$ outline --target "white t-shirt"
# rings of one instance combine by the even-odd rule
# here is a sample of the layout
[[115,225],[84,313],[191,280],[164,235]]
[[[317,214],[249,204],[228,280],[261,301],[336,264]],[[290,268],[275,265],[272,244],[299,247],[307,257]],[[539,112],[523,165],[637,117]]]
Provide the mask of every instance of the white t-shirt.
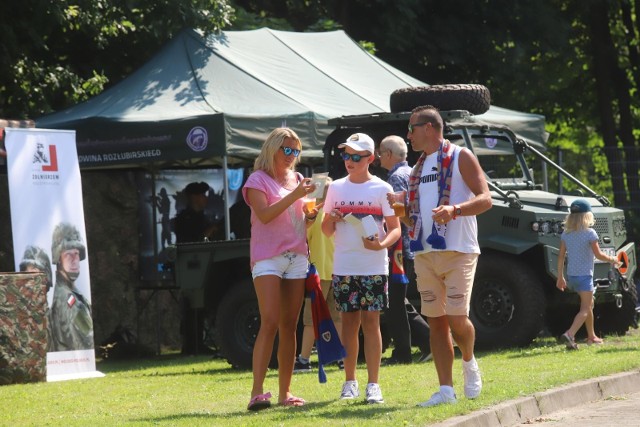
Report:
[[[368,215],[372,215],[378,227],[378,235],[381,240],[386,234],[383,226],[384,216],[393,216],[394,212],[389,205],[386,194],[392,191],[392,186],[374,175],[368,182],[357,184],[351,182],[348,176],[332,183],[328,190],[324,207],[325,212],[329,212],[334,209],[339,209],[343,215],[350,213],[359,219]],[[337,222],[336,226],[333,275],[388,275],[388,262],[387,249],[375,251],[367,249],[363,245],[362,236],[357,228],[347,222]]]
[[593,276],[594,268],[594,255],[591,247],[591,243],[599,240],[596,231],[590,227],[586,229],[570,232],[563,232],[560,239],[565,242],[567,253],[567,276]]
[[[422,220],[422,244],[425,251],[415,251],[416,254],[439,250],[434,248],[425,241],[432,232],[432,210],[439,204],[437,163],[438,151],[426,157],[423,167],[421,179],[418,190],[421,216]],[[480,253],[477,237],[477,222],[475,216],[459,216],[454,220],[447,222],[445,239],[447,251],[456,251],[464,253]],[[452,166],[450,205],[459,204],[468,200],[475,196],[464,181],[459,169],[459,158],[462,147],[453,144],[455,156]]]

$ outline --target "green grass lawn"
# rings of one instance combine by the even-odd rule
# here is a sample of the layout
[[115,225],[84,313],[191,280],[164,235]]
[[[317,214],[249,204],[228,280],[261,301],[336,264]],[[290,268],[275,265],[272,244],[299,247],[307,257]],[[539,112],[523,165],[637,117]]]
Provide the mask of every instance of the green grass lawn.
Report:
[[[508,400],[583,379],[640,368],[640,331],[634,330],[623,337],[607,337],[603,346],[581,346],[579,351],[568,351],[550,338],[540,339],[528,348],[477,353],[484,382],[483,394],[473,402],[463,397],[461,363],[457,353],[454,368],[454,382],[459,399],[458,404],[432,408],[418,408],[416,404],[427,399],[438,387],[433,361],[421,364],[382,367],[380,382],[386,404],[369,406],[363,401],[366,382],[365,365],[359,365],[358,370],[362,399],[341,402],[338,398],[345,375],[334,366],[327,368],[328,383],[319,384],[317,373],[295,374],[291,391],[307,400],[307,405],[299,408],[286,408],[277,406],[255,413],[246,410],[251,386],[251,372],[234,370],[224,361],[207,357],[185,357],[170,355],[144,360],[122,362],[105,360],[98,363],[98,370],[106,374],[104,378],[0,387],[0,401],[3,407],[0,425],[14,426],[37,425],[93,426],[108,425],[171,425],[271,426],[280,425],[303,426],[345,425],[352,426],[413,426],[429,424]],[[270,370],[264,387],[275,395],[273,401],[277,401],[277,373]]]

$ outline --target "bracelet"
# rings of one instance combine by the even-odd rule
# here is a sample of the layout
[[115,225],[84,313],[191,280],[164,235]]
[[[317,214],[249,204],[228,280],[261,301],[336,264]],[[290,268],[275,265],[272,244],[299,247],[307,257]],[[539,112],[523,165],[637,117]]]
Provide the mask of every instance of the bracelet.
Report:
[[305,216],[305,220],[308,221],[314,221],[317,217],[317,215],[316,215],[312,217]]

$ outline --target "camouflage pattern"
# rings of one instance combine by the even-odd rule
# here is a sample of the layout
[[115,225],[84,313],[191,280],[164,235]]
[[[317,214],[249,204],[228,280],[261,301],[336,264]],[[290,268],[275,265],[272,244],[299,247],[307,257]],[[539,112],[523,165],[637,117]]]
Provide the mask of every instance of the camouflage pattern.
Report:
[[19,266],[19,270],[22,272],[29,271],[29,267],[34,268],[41,272],[45,273],[47,278],[47,292],[52,286],[52,271],[50,258],[44,250],[38,246],[29,245],[26,248]]
[[46,359],[48,344],[47,320],[46,277],[43,273],[0,273],[0,385],[31,382],[46,381]]
[[93,326],[90,304],[75,287],[73,282],[66,278],[59,270],[56,277],[52,306],[50,311],[51,333],[51,344],[50,351],[66,351],[90,349],[94,349]]
[[54,230],[52,236],[52,260],[53,264],[57,264],[63,251],[73,249],[77,249],[80,253],[80,260],[84,260],[86,256],[86,248],[82,241],[81,235],[75,226],[64,222],[57,225]]

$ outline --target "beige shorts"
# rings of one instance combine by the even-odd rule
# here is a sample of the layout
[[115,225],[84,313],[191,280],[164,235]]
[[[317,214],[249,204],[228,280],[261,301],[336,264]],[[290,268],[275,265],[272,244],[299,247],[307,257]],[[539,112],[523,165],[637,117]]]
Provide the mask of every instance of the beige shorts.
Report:
[[415,255],[414,265],[417,276],[417,286],[421,299],[421,313],[428,317],[440,317],[446,315],[469,315],[471,293],[477,264],[478,254],[471,254],[452,251],[434,251]]
[[[340,322],[340,314],[336,308],[333,292],[331,290],[331,280],[321,280],[320,282],[323,295],[325,296],[331,317],[334,323]],[[305,303],[303,313],[303,324],[306,326],[312,326],[313,324],[312,317],[311,302],[310,298],[305,298]]]

